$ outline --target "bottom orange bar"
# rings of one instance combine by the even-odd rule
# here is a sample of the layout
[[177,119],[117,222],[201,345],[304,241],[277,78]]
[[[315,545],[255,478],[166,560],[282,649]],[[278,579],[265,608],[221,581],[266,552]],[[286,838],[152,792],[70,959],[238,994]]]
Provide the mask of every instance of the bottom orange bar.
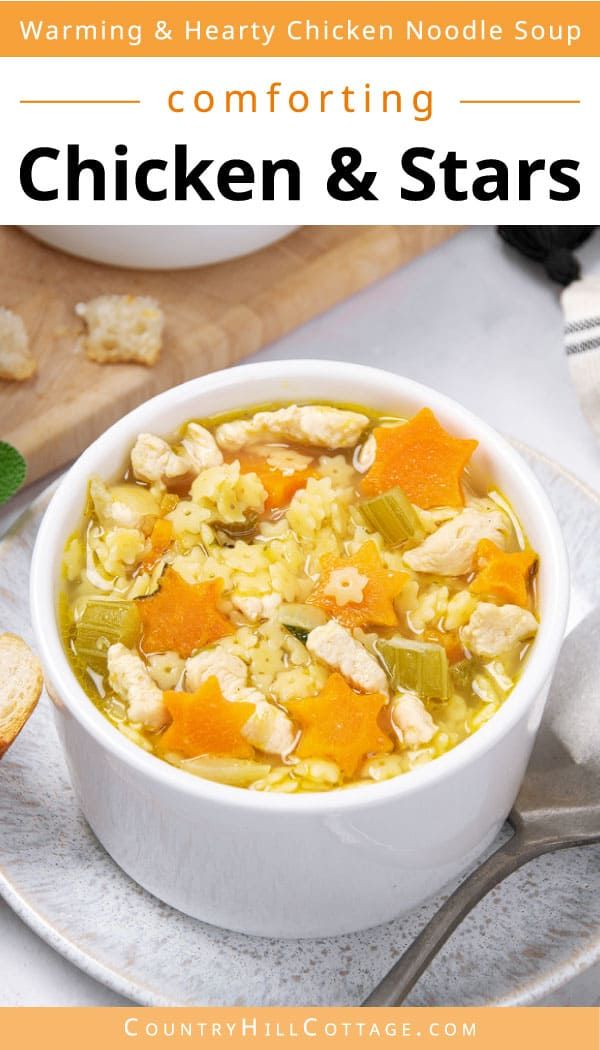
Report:
[[368,1008],[137,1008],[3,1008],[0,1014],[0,1044],[4,1050],[55,1050],[117,1050],[121,1048],[202,1046],[230,1048],[278,1046],[282,1050],[311,1048],[406,1047],[423,1048],[450,1046],[480,1050],[530,1050],[541,1045],[546,1050],[563,1050],[567,1046],[582,1050],[598,1050],[600,1043],[600,1010],[593,1008]]

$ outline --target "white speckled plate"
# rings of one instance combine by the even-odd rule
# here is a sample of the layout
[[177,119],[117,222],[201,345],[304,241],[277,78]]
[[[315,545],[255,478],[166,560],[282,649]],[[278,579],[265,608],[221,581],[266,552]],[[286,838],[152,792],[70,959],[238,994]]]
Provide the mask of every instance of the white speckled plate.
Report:
[[[30,722],[0,766],[0,892],[20,917],[54,948],[93,977],[144,1005],[358,1005],[440,904],[440,896],[404,918],[358,935],[310,941],[272,941],[229,933],[190,919],[156,900],[120,871],[95,839],[76,806],[57,739],[48,698],[44,697]],[[411,994],[411,1005],[526,1004],[553,990],[600,958],[600,847],[586,847],[548,856],[531,863],[493,892],[464,923]],[[600,500],[587,488],[538,455],[522,449],[546,487],[563,523],[574,575],[572,618],[575,622],[600,602]],[[43,495],[0,546],[0,624],[31,640],[27,598],[27,581],[31,547],[48,495]]]

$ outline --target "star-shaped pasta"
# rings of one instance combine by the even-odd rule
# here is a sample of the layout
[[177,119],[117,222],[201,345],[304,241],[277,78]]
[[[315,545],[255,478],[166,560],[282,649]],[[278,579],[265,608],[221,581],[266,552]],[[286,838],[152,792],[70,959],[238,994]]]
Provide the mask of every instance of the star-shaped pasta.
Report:
[[[316,587],[306,601],[321,608],[330,616],[347,627],[357,627],[367,625],[396,626],[398,621],[393,602],[409,578],[406,573],[389,571],[382,563],[375,542],[369,539],[356,553],[349,557],[326,556],[321,561],[321,575]],[[361,592],[359,599],[350,598],[342,604],[337,600],[340,590],[345,599],[343,582],[348,580],[348,572],[356,588],[355,593]]]
[[361,604],[365,587],[369,581],[367,576],[362,574],[353,566],[335,569],[330,572],[327,583],[324,588],[324,595],[333,597],[338,607],[343,607],[350,603]]

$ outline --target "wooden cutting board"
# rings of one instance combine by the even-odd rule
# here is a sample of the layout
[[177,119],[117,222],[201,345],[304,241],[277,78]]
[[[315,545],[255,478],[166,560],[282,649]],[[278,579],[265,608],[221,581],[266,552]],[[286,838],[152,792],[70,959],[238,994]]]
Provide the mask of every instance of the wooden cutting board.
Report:
[[[0,435],[26,455],[30,482],[69,462],[118,417],[156,393],[191,378],[235,363],[451,236],[458,228],[449,226],[371,227],[304,227],[276,244],[245,258],[194,270],[156,272],[123,270],[82,261],[40,244],[16,228],[0,226],[0,303],[22,315],[39,365],[37,376],[25,383],[0,382]],[[102,293],[148,294],[157,298],[167,317],[161,361],[152,369],[137,365],[102,365],[89,362],[77,347],[82,325],[74,313],[74,305]]]

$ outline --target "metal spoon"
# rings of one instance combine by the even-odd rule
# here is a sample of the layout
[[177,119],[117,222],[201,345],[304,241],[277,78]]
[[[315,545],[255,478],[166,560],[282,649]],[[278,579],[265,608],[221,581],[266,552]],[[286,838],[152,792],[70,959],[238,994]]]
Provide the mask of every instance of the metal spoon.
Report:
[[600,841],[600,608],[583,619],[565,641],[534,749],[520,791],[508,818],[516,833],[461,883],[385,977],[364,1002],[362,1006],[395,1006],[401,1003],[448,938],[474,906],[498,883],[535,857],[556,850]]

